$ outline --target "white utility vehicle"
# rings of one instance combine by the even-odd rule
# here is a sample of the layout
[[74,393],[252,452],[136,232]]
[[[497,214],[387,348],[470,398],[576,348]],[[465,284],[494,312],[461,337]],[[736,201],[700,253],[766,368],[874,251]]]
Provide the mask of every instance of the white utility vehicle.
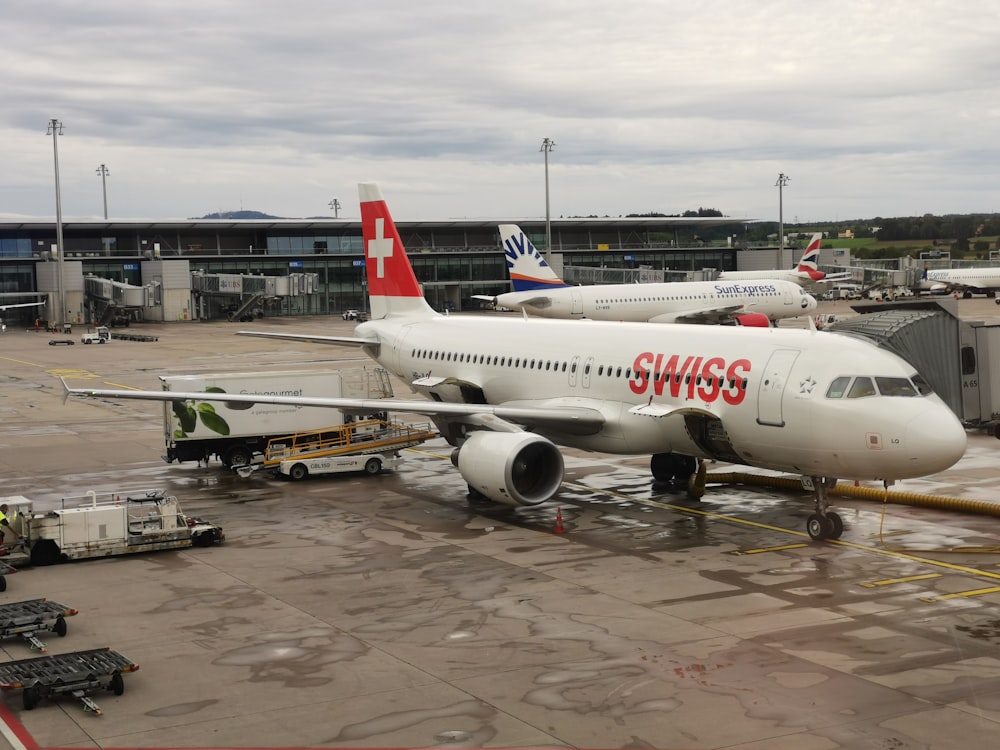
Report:
[[221,526],[183,515],[176,497],[165,495],[162,490],[146,490],[131,494],[89,492],[83,496],[64,498],[59,509],[41,511],[35,509],[32,501],[22,496],[2,497],[0,501],[8,506],[6,516],[10,526],[5,530],[4,543],[11,554],[4,559],[16,566],[19,562],[29,562],[34,565],[48,565],[67,560],[101,557],[147,551],[212,545],[223,541],[225,537]]
[[81,335],[81,342],[85,344],[97,343],[102,344],[109,342],[111,338],[110,330],[104,326],[98,326],[93,331],[89,330]]

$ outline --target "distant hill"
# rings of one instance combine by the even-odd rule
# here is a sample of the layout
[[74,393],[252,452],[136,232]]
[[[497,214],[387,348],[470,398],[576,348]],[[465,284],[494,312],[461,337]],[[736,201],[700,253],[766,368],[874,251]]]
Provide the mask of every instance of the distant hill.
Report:
[[240,210],[238,211],[231,211],[211,213],[200,217],[192,217],[198,219],[212,220],[223,219],[276,219],[285,218],[263,213],[265,212],[246,210]]

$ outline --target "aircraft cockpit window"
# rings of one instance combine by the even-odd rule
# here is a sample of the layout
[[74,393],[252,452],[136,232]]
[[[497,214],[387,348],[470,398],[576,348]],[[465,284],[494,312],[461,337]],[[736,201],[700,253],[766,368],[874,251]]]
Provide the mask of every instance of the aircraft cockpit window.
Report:
[[910,380],[906,378],[890,377],[876,377],[875,379],[880,393],[884,396],[891,396],[914,397],[918,395],[916,390]]
[[922,396],[932,395],[933,390],[927,382],[920,375],[915,373],[911,378],[912,381],[918,393]]
[[870,377],[859,377],[854,380],[847,395],[848,398],[862,398],[876,395],[877,391]]
[[851,378],[846,376],[842,376],[834,379],[831,383],[827,391],[826,396],[828,398],[843,398]]

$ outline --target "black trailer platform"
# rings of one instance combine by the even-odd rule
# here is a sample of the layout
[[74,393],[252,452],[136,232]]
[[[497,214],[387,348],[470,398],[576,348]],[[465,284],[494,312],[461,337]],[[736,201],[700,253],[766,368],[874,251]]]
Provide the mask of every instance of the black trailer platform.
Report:
[[46,651],[46,644],[38,639],[36,634],[40,631],[53,632],[63,638],[67,632],[66,617],[78,614],[77,610],[47,599],[37,599],[10,603],[0,605],[0,640],[19,635],[31,646],[32,650]]
[[0,561],[0,592],[5,591],[7,587],[6,576],[13,573],[17,572],[16,568],[3,561]]
[[124,656],[107,648],[91,650],[19,660],[0,664],[0,689],[21,689],[24,710],[33,710],[41,700],[48,699],[64,693],[69,693],[81,701],[85,710],[101,715],[102,711],[87,693],[96,688],[103,688],[119,696],[124,692],[123,673],[136,671],[140,667]]

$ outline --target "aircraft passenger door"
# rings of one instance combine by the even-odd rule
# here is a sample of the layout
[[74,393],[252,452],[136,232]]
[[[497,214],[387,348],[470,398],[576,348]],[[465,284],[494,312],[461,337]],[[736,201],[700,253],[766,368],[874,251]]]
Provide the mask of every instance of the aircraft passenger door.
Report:
[[764,425],[769,425],[781,427],[785,424],[782,411],[782,397],[792,367],[800,352],[796,350],[776,350],[771,355],[764,370],[758,393],[758,414],[757,423]]
[[579,316],[583,314],[582,296],[580,290],[576,287],[571,287],[571,293],[572,307],[571,314],[575,316]]
[[569,371],[568,375],[570,387],[575,387],[577,383],[577,374],[580,364],[580,356],[574,356],[571,360],[569,366]]
[[782,302],[784,306],[793,306],[796,301],[796,293],[790,288],[786,286],[782,293]]
[[584,363],[582,375],[582,384],[584,388],[589,388],[591,380],[591,371],[593,367],[594,357],[588,357]]

